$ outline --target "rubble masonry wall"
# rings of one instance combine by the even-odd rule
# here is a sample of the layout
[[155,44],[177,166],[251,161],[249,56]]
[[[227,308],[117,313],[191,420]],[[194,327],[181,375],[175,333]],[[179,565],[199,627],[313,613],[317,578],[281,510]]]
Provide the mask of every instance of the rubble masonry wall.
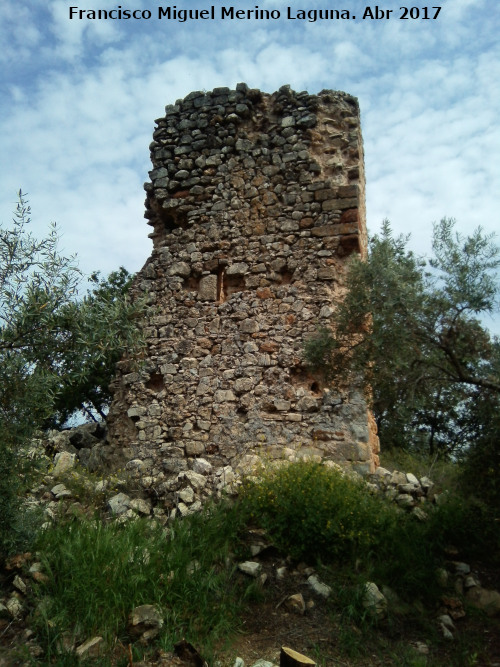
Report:
[[[327,388],[305,368],[302,345],[321,326],[328,326],[335,304],[341,297],[345,264],[351,253],[366,253],[364,162],[358,103],[351,95],[327,90],[315,95],[283,88],[269,95],[240,84],[235,89],[219,88],[209,92],[195,92],[167,107],[165,117],[158,119],[150,148],[153,167],[147,184],[146,217],[152,229],[153,252],[135,280],[135,293],[147,296],[150,307],[146,323],[147,361],[135,371],[128,360],[120,361],[108,423],[111,447],[129,467],[155,483],[157,493],[174,503],[200,458],[210,465],[210,485],[221,488],[232,472],[251,463],[257,451],[271,457],[313,455],[367,472],[377,467],[378,442],[373,421],[359,388],[346,386]],[[191,483],[196,493],[188,497],[195,503],[200,491]]]

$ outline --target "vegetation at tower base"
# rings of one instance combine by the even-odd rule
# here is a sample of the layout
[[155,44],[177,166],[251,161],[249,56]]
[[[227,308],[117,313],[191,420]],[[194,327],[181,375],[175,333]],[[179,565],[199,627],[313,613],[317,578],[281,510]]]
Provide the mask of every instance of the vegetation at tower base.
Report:
[[432,258],[427,262],[408,249],[408,237],[394,237],[389,222],[384,222],[381,233],[370,240],[368,258],[364,262],[353,256],[348,271],[346,296],[333,315],[333,330],[323,329],[305,344],[305,356],[313,367],[322,369],[329,380],[349,372],[358,374],[364,371],[364,381],[372,393],[372,401],[381,440],[385,448],[398,447],[455,457],[467,456],[471,465],[482,461],[484,471],[489,470],[493,486],[498,487],[498,456],[491,445],[500,434],[497,412],[500,390],[500,342],[490,335],[478,318],[494,311],[498,304],[499,286],[496,272],[500,264],[500,253],[492,238],[478,229],[470,236],[464,237],[454,231],[454,220],[444,219],[434,226]]
[[[385,664],[423,664],[394,659],[394,652],[418,638],[432,645],[432,666],[469,664],[458,659],[459,651],[468,657],[474,652],[466,643],[469,614],[457,627],[457,642],[445,642],[435,631],[436,604],[442,596],[456,598],[454,574],[457,563],[445,563],[450,544],[459,550],[460,560],[481,557],[499,546],[499,527],[469,503],[452,500],[426,507],[427,521],[379,495],[369,493],[361,478],[336,466],[327,466],[311,461],[268,463],[251,479],[247,479],[240,497],[206,504],[201,511],[161,524],[159,515],[111,516],[100,502],[85,508],[84,486],[71,486],[71,475],[64,479],[74,496],[60,501],[57,521],[41,533],[35,546],[39,577],[34,585],[26,567],[21,576],[32,589],[23,602],[40,650],[36,664],[78,664],[74,653],[92,637],[102,637],[101,654],[87,664],[123,666],[130,645],[135,661],[157,666],[178,663],[157,651],[169,652],[182,637],[195,646],[209,665],[235,666],[235,652],[230,643],[239,637],[250,650],[244,657],[246,666],[253,667],[256,655],[273,661],[270,653],[291,641],[298,651],[311,655],[312,638],[323,637],[318,648],[318,666],[348,663],[349,647],[343,645],[338,631],[346,625],[359,640],[360,657],[350,665]],[[155,609],[161,621],[156,636],[143,642],[127,623],[133,608],[146,605]],[[387,619],[372,619],[363,604],[366,582],[375,582],[388,597]],[[309,606],[299,618],[285,606],[284,600],[299,590]],[[241,566],[249,561],[260,575],[252,579]],[[482,652],[486,629],[490,627],[481,617]],[[312,586],[320,580],[327,597]],[[440,566],[450,571],[447,587]],[[374,652],[379,660],[365,661]]]
[[51,423],[61,424],[78,410],[102,414],[108,400],[107,388],[117,359],[136,339],[134,319],[141,304],[131,305],[126,298],[129,276],[123,268],[105,280],[96,275],[91,278],[94,288],[82,298],[77,297],[82,278],[74,257],[62,256],[58,250],[58,230],[53,224],[46,239],[37,240],[30,231],[31,211],[24,194],[20,191],[12,227],[0,227],[0,466],[2,474],[0,480],[0,554],[13,546],[20,531],[17,497],[22,474],[29,465],[26,461],[26,448],[35,431]]

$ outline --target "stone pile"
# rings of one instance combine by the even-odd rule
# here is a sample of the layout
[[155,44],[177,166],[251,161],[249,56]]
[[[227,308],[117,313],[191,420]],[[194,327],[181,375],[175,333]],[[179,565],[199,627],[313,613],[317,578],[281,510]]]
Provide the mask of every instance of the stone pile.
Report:
[[365,477],[368,489],[373,492],[381,494],[401,507],[409,510],[413,510],[416,515],[423,519],[425,516],[422,507],[426,503],[435,501],[437,497],[434,490],[434,484],[428,477],[424,476],[419,479],[412,473],[406,473],[398,471],[390,471],[380,466],[375,472],[370,474]]
[[328,326],[336,303],[342,298],[344,270],[349,254],[366,252],[363,151],[357,100],[346,93],[327,91],[314,95],[284,87],[270,96],[240,83],[234,91],[221,87],[210,92],[195,92],[167,107],[165,117],[158,119],[150,148],[153,167],[146,188],[146,216],[152,228],[153,252],[135,281],[135,295],[146,297],[151,310],[142,325],[147,339],[146,359],[138,368],[131,360],[120,361],[108,423],[116,464],[141,466],[141,475],[157,481],[154,491],[174,507],[179,493],[187,485],[194,490],[194,502],[201,500],[206,486],[193,471],[194,461],[202,459],[220,473],[212,475],[215,485],[257,449],[273,450],[299,446],[305,452],[366,472],[376,469],[378,446],[374,423],[359,387],[348,385],[325,389],[319,377],[312,377],[303,362],[303,344],[321,326]]
[[[120,516],[122,520],[132,519],[137,516],[153,516],[162,521],[200,511],[207,498],[225,495],[236,495],[244,477],[255,472],[262,464],[292,462],[305,458],[312,458],[317,461],[325,461],[326,465],[338,467],[347,474],[362,478],[371,492],[381,494],[401,507],[416,514],[420,519],[425,519],[425,505],[438,500],[433,483],[428,477],[417,478],[414,474],[388,470],[380,466],[372,473],[361,475],[350,468],[324,459],[316,448],[290,447],[264,447],[240,458],[234,468],[230,465],[218,466],[212,464],[209,457],[187,457],[179,472],[166,483],[164,475],[154,476],[142,459],[131,459],[120,473],[122,491],[111,494],[111,485],[99,481],[93,492],[107,495],[107,509],[115,516]],[[53,505],[58,506],[56,501],[71,497],[71,493],[62,482],[57,483],[59,478],[79,464],[91,472],[104,472],[113,450],[108,443],[106,424],[89,423],[67,430],[50,432],[43,443],[43,449],[53,460],[52,481],[47,488],[54,497]],[[169,494],[171,499],[165,504],[165,498]]]

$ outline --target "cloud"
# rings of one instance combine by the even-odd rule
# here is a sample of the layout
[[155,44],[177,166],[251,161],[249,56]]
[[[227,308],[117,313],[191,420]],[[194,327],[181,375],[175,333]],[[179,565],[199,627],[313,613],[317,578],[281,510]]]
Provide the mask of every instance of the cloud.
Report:
[[[63,232],[62,244],[68,253],[78,252],[83,269],[110,271],[123,264],[132,271],[140,268],[150,252],[149,230],[143,217],[143,184],[150,166],[148,149],[155,119],[164,114],[164,106],[194,90],[236,85],[240,80],[271,93],[287,82],[298,90],[342,89],[359,97],[365,146],[368,224],[374,233],[385,216],[390,218],[396,231],[411,231],[417,251],[428,252],[432,222],[446,215],[456,217],[464,232],[480,224],[494,231],[500,204],[498,162],[500,138],[496,110],[500,93],[500,56],[494,20],[499,6],[465,0],[445,1],[440,22],[388,21],[384,24],[370,21],[292,22],[237,22],[185,24],[164,22],[69,22],[66,1],[53,0],[33,6],[22,0],[2,11],[11,30],[3,34],[8,48],[0,57],[9,62],[1,92],[0,138],[5,164],[0,193],[0,220],[8,223],[17,189],[29,190],[37,234],[45,234],[49,220],[58,220]],[[26,38],[11,28],[22,25]],[[134,6],[152,6],[136,0]]]
[[104,45],[118,41],[122,37],[118,22],[105,20],[69,19],[69,9],[71,5],[67,0],[50,0],[47,6],[52,18],[49,24],[51,34],[55,42],[55,54],[65,60],[71,60],[81,57],[85,49]]

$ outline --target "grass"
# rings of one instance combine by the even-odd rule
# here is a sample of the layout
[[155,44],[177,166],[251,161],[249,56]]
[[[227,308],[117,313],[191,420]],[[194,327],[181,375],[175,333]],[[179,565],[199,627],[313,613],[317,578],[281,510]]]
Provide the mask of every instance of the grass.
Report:
[[[385,656],[385,665],[428,666],[442,664],[433,658],[420,655],[398,636],[416,630],[423,622],[422,603],[433,611],[442,591],[436,579],[437,568],[444,562],[444,549],[452,543],[466,554],[499,544],[499,529],[483,506],[451,496],[448,501],[429,512],[429,519],[423,523],[384,499],[367,493],[363,484],[336,470],[309,461],[266,468],[256,480],[246,482],[237,502],[223,501],[207,507],[203,512],[171,523],[165,528],[151,520],[139,519],[123,523],[95,518],[91,520],[62,519],[42,534],[37,545],[48,580],[34,591],[32,624],[45,655],[42,665],[77,665],[72,651],[63,649],[98,635],[104,637],[108,653],[98,661],[98,665],[128,665],[127,617],[134,607],[145,604],[157,605],[165,624],[151,647],[168,651],[182,638],[194,644],[211,666],[225,644],[240,631],[242,618],[267,599],[258,582],[237,574],[237,563],[248,558],[243,538],[249,527],[263,527],[269,539],[289,563],[300,561],[315,566],[322,579],[334,589],[326,605],[340,654],[350,660],[361,662],[368,642],[374,655]],[[384,621],[383,632],[363,606],[363,589],[368,580],[390,587],[407,611],[394,613],[389,605],[389,618]],[[456,643],[451,664],[469,665],[478,646]],[[134,643],[134,660],[140,660],[145,649]],[[329,664],[317,646],[318,665]]]
[[238,541],[239,518],[227,507],[222,506],[177,522],[167,531],[150,521],[140,519],[125,524],[103,523],[100,519],[59,525],[45,532],[38,546],[44,557],[44,569],[49,581],[38,589],[35,622],[48,658],[60,654],[64,639],[76,644],[97,635],[103,636],[110,651],[117,642],[128,643],[126,627],[128,615],[134,607],[145,604],[157,605],[162,613],[165,625],[158,644],[169,650],[176,641],[184,637],[210,654],[215,644],[236,629],[238,614],[247,591],[241,588],[241,579],[234,577],[235,564],[230,557],[230,551]]

